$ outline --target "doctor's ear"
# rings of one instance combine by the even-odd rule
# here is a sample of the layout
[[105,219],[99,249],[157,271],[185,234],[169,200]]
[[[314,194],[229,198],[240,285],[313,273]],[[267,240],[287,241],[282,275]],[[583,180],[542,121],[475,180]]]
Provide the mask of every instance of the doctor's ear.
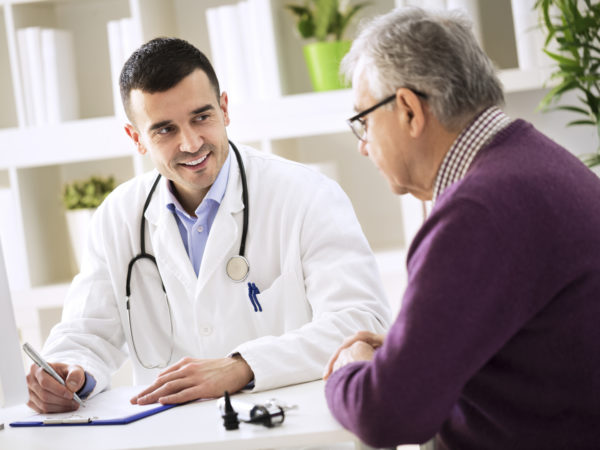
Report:
[[230,120],[228,113],[228,96],[227,92],[223,91],[219,99],[219,105],[222,112],[223,113],[224,121],[225,126],[229,126]]
[[136,146],[138,152],[142,155],[144,155],[147,151],[141,142],[139,133],[136,128],[132,125],[130,124],[126,124],[124,128],[126,133],[132,140]]

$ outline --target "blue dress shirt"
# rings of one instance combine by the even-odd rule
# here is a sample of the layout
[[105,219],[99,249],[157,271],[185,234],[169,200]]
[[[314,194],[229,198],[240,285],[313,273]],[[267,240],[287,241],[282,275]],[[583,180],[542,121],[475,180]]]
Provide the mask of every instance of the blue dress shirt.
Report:
[[202,201],[195,211],[196,217],[190,216],[181,205],[173,193],[172,183],[168,181],[169,191],[169,201],[166,206],[173,214],[176,220],[181,237],[195,272],[198,276],[202,259],[210,231],[219,207],[226,191],[231,157],[229,153],[225,162],[211,187]]

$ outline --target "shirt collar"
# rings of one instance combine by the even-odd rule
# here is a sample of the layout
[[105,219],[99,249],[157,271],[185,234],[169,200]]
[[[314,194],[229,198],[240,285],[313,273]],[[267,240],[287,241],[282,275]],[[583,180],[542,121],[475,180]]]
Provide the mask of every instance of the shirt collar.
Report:
[[[231,163],[231,151],[229,151],[226,160],[213,183],[200,205],[196,209],[196,214],[198,215],[201,205],[208,201],[213,201],[219,206],[223,198],[227,187],[229,171]],[[172,182],[167,179],[168,193],[166,207],[172,212],[176,210],[188,216],[189,216],[174,194],[173,189]]]
[[434,203],[441,193],[452,184],[464,177],[478,152],[487,145],[496,134],[511,123],[511,119],[497,107],[493,106],[486,109],[475,118],[472,123],[465,128],[456,139],[447,153],[438,171],[434,186],[433,201]]

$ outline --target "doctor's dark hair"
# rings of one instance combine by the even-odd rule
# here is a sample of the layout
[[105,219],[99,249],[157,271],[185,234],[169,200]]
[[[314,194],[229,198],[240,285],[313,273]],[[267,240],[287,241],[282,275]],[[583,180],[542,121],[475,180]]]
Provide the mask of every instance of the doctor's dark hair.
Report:
[[132,90],[137,89],[147,93],[163,92],[169,90],[194,71],[200,69],[206,74],[217,98],[220,99],[220,90],[219,83],[213,68],[207,57],[198,49],[183,39],[160,37],[149,41],[133,52],[124,65],[119,80],[121,97],[125,111],[130,120],[130,94]]
[[361,70],[371,94],[375,100],[389,96],[402,86],[427,94],[428,105],[437,119],[448,129],[461,129],[478,113],[490,106],[501,106],[504,102],[502,87],[491,61],[481,48],[472,32],[470,19],[458,11],[434,11],[413,7],[396,9],[367,23],[353,43],[350,51],[343,60],[341,70],[351,80],[356,70]]

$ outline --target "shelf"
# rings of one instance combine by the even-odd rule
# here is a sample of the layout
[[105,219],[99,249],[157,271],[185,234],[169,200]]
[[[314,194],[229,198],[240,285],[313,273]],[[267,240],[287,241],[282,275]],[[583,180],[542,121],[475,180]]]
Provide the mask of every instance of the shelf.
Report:
[[[292,95],[273,100],[256,102],[249,104],[234,104],[230,106],[230,115],[232,119],[229,131],[232,138],[245,142],[303,137],[307,136],[331,134],[350,131],[345,121],[353,114],[353,95],[351,89],[333,91]],[[549,71],[540,70],[523,71],[518,69],[508,69],[497,72],[506,93],[518,92],[544,88],[544,82],[549,78]]]
[[229,132],[232,138],[247,142],[258,141],[266,139],[280,139],[336,133],[350,130],[345,122],[346,118],[351,116],[353,111],[353,99],[351,89],[318,93],[310,93],[287,96],[277,99],[249,104],[232,105],[230,113],[231,121]]
[[[113,117],[103,117],[38,127],[0,130],[0,140],[3,144],[0,154],[0,169],[28,167],[84,161],[101,160],[135,155],[135,149],[123,130],[123,120]],[[272,100],[230,106],[231,125],[227,129],[232,140],[247,142],[295,138],[349,132],[346,119],[353,114],[353,95],[350,89],[334,91],[291,95]],[[507,93],[538,89],[542,88],[549,75],[545,70],[521,71],[517,69],[499,71],[499,77]],[[53,151],[48,150],[48,142],[60,143]],[[82,136],[89,137],[82,141]]]
[[499,72],[499,77],[504,87],[505,93],[510,93],[534,90],[545,88],[550,76],[551,71],[542,69],[525,71],[518,69],[507,69]]
[[88,161],[109,159],[117,157],[134,156],[135,148],[123,129],[123,122],[115,117],[105,117],[69,122],[65,122],[61,124],[36,127],[0,130],[0,141],[3,145],[0,149],[0,169],[13,167],[20,168]]

